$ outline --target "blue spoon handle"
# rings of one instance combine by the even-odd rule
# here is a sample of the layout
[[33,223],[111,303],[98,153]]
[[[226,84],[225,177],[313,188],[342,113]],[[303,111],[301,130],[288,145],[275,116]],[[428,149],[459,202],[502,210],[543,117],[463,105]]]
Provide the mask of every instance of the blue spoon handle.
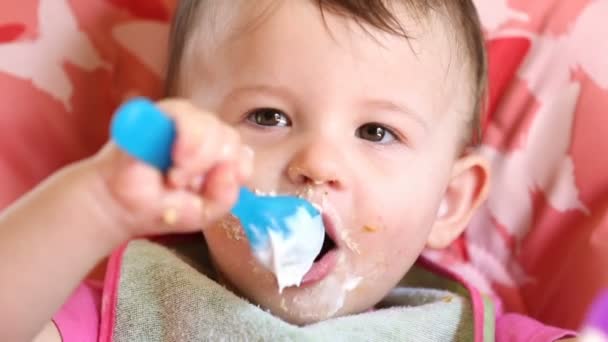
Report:
[[112,120],[110,129],[110,133],[113,140],[121,149],[133,157],[138,159],[164,172],[168,171],[172,164],[172,149],[176,136],[176,130],[174,122],[168,116],[163,113],[150,101],[144,98],[136,98],[126,103],[119,108]]

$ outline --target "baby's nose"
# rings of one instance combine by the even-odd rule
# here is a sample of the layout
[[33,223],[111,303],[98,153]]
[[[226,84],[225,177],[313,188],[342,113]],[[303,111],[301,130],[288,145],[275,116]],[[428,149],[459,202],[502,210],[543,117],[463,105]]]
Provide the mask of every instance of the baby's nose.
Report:
[[292,181],[296,184],[301,185],[328,186],[337,188],[340,184],[338,177],[335,177],[328,174],[322,177],[320,174],[321,173],[313,172],[309,169],[305,169],[298,167],[290,167],[289,171],[289,176]]
[[314,142],[305,146],[298,151],[290,162],[287,171],[289,179],[295,184],[300,185],[323,186],[339,189],[343,188],[345,184],[344,166],[335,148],[318,142]]

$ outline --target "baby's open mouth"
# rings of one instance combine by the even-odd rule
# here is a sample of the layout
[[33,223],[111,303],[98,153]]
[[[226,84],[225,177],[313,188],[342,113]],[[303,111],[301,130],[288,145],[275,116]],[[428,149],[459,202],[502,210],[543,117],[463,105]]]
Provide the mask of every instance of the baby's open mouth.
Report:
[[336,234],[335,228],[331,219],[325,213],[323,216],[323,221],[325,228],[325,233],[324,242],[321,249],[314,262],[310,270],[305,275],[302,281],[302,285],[306,285],[314,283],[323,279],[328,275],[329,275],[336,265],[339,247],[335,240]]
[[321,260],[327,253],[336,248],[337,248],[337,246],[333,240],[326,231],[323,244],[321,249],[319,253],[315,259],[314,260],[315,263]]

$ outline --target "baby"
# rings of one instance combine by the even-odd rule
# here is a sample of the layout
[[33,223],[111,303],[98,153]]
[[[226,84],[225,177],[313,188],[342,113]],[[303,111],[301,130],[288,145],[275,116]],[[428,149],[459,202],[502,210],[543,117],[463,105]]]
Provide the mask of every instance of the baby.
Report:
[[[479,294],[431,290],[418,292],[399,286],[425,248],[444,249],[461,234],[488,191],[489,173],[487,164],[471,147],[478,137],[486,74],[484,45],[475,8],[470,0],[288,0],[182,0],[178,6],[173,27],[167,81],[167,99],[156,104],[176,121],[178,136],[173,152],[174,166],[166,176],[124,154],[110,142],[96,155],[62,169],[0,215],[0,323],[0,341],[25,341],[37,336],[37,341],[142,340],[241,339],[245,340],[343,338],[384,339],[470,340],[493,339],[495,321],[497,338],[543,332],[548,341],[568,335],[522,317],[509,318],[518,331],[506,333],[499,319],[490,318],[484,328]],[[267,193],[295,194],[306,198],[321,208],[326,222],[326,244],[302,284],[279,291],[274,275],[255,261],[237,221],[228,215],[241,185]],[[196,249],[179,244],[134,241],[113,254],[103,290],[103,307],[99,307],[100,292],[89,286],[77,286],[94,265],[129,240],[143,236],[198,232],[203,228],[204,242],[188,234]],[[65,318],[70,313],[79,320],[75,329]],[[441,311],[456,313],[444,320]]]

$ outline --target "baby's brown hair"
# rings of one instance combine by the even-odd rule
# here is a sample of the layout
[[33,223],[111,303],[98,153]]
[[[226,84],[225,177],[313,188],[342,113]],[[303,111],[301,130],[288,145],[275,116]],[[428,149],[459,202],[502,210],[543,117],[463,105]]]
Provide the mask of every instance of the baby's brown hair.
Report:
[[[474,87],[471,92],[474,97],[474,105],[470,118],[470,130],[467,135],[469,142],[478,143],[481,135],[480,122],[485,98],[487,79],[487,65],[484,41],[476,8],[471,0],[309,0],[317,3],[322,14],[327,11],[349,17],[363,25],[369,25],[375,28],[410,39],[407,30],[400,23],[392,6],[393,3],[403,5],[419,16],[428,16],[432,10],[442,14],[450,20],[451,27],[457,32],[456,43],[457,51],[464,47],[464,57],[468,58],[469,68]],[[207,5],[215,0],[180,0],[176,10],[170,35],[169,58],[165,88],[166,95],[170,96],[175,95],[177,82],[184,49],[195,24],[197,15],[203,6]]]

